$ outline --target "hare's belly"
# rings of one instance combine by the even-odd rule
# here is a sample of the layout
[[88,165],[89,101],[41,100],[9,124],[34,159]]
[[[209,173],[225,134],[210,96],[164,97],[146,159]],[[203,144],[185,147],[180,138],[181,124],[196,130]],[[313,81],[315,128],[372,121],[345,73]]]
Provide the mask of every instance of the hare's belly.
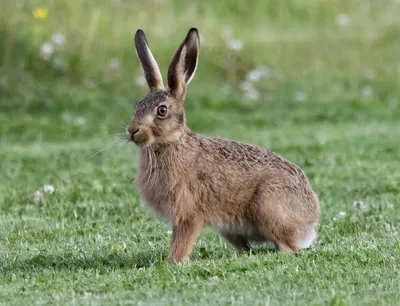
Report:
[[220,234],[225,235],[229,235],[246,237],[248,240],[256,242],[263,242],[270,241],[270,239],[262,234],[259,229],[255,226],[251,225],[246,225],[235,223],[225,223],[221,224],[216,224],[215,228]]

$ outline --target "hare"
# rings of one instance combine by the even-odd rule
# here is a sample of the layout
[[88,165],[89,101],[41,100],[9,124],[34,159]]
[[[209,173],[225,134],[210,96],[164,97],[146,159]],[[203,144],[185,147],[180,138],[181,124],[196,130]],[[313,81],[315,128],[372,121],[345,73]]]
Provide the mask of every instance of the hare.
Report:
[[172,58],[168,71],[168,88],[165,88],[159,68],[151,52],[144,32],[139,29],[134,36],[136,52],[150,90],[149,94],[137,103],[134,115],[130,124],[126,126],[126,136],[137,145],[140,151],[138,172],[135,180],[142,198],[159,216],[172,225],[172,237],[168,259],[169,263],[183,263],[188,259],[199,232],[206,227],[215,228],[236,250],[249,251],[251,242],[272,242],[279,252],[295,251],[312,246],[317,236],[315,228],[320,216],[320,205],[318,197],[313,191],[305,174],[299,167],[273,152],[247,144],[227,139],[206,137],[191,131],[186,124],[184,106],[187,87],[191,81],[197,68],[200,44],[198,30],[192,27]]

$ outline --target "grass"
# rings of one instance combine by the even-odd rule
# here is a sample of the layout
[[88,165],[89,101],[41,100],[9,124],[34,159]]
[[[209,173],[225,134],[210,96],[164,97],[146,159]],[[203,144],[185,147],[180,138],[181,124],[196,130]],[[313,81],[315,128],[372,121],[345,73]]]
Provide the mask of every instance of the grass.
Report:
[[[399,230],[400,220],[400,144],[399,71],[397,61],[400,5],[393,1],[255,1],[252,7],[237,2],[211,1],[191,5],[183,1],[157,2],[99,1],[95,2],[75,1],[42,1],[41,5],[49,9],[49,16],[42,20],[32,18],[35,1],[0,3],[0,209],[0,305],[126,305],[215,304],[293,305],[397,305],[399,300],[400,248]],[[131,186],[137,165],[137,148],[120,140],[124,121],[129,121],[135,103],[147,90],[134,83],[140,71],[132,44],[132,36],[137,27],[145,28],[152,49],[164,73],[172,54],[189,27],[196,25],[204,37],[198,71],[190,86],[187,104],[187,120],[191,129],[210,135],[224,136],[269,148],[302,166],[323,203],[323,214],[319,230],[319,242],[314,248],[294,254],[271,253],[266,246],[257,248],[253,254],[238,254],[214,232],[206,230],[199,238],[188,263],[182,266],[170,266],[166,262],[170,237],[170,227],[156,218],[141,204],[137,190]],[[40,48],[56,31],[65,35],[67,43],[56,51],[48,62],[38,58]],[[248,72],[261,66],[268,67],[270,74],[252,84],[259,96],[252,100],[241,86]],[[120,60],[119,77],[110,80],[108,62],[113,59]],[[243,41],[243,50],[231,50],[228,45],[233,38]],[[44,185],[52,185],[55,193],[44,193]],[[349,24],[339,25],[335,21],[341,15]],[[41,196],[36,200],[28,196],[38,190]]]

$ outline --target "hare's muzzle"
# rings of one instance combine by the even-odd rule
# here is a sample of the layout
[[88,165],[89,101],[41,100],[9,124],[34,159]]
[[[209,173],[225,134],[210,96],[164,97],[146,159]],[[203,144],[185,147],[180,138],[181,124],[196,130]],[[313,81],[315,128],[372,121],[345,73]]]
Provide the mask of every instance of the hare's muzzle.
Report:
[[126,128],[126,135],[130,141],[136,142],[135,139],[135,135],[137,135],[140,129],[139,125],[138,124],[133,122],[134,123],[129,124]]
[[128,140],[134,142],[137,146],[142,147],[149,145],[150,145],[155,142],[155,138],[152,132],[151,128],[145,125],[139,124],[135,122],[130,123],[126,128],[126,134],[128,138]]

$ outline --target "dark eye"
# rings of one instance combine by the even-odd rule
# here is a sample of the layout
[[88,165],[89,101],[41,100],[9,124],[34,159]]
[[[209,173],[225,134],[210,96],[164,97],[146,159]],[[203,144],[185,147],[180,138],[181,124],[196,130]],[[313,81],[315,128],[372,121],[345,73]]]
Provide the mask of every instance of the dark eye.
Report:
[[157,114],[162,117],[166,115],[167,113],[167,107],[163,105],[161,106],[159,106],[157,110]]

